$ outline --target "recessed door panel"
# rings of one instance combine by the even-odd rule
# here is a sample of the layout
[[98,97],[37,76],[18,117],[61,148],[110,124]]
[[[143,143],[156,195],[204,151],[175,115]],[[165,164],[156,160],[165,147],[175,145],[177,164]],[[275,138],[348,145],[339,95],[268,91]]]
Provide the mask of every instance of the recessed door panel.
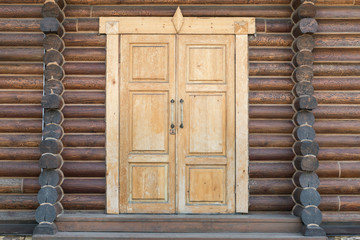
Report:
[[180,127],[178,131],[177,142],[177,187],[178,211],[182,213],[228,213],[235,212],[235,194],[234,190],[235,168],[234,160],[235,152],[234,140],[235,136],[234,100],[234,36],[179,35],[178,40],[178,53],[177,57],[178,63],[177,76],[178,106]]

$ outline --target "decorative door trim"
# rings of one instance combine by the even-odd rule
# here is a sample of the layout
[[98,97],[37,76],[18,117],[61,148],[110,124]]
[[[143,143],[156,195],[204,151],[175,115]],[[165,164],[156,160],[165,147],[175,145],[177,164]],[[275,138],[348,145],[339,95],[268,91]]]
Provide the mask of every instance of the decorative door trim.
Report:
[[248,163],[249,159],[248,152],[248,36],[246,35],[255,33],[255,18],[223,17],[206,18],[196,17],[183,17],[179,7],[173,17],[100,17],[100,25],[99,32],[107,35],[106,50],[106,187],[106,212],[109,214],[119,214],[119,149],[120,145],[119,118],[119,98],[120,100],[119,91],[119,35],[124,34],[181,34],[236,35],[235,46],[236,47],[235,72],[235,126],[236,130],[235,137],[235,141],[236,189],[236,212],[241,213],[248,213],[249,192],[248,185],[249,180],[248,169]]

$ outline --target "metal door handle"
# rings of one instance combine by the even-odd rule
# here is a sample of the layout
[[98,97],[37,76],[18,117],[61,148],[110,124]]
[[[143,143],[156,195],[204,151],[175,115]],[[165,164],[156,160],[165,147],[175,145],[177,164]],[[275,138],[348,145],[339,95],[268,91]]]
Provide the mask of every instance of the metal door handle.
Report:
[[171,104],[171,127],[170,125],[171,129],[174,129],[175,127],[175,118],[174,113],[175,115],[174,106],[175,100],[173,99],[172,98],[170,102]]
[[181,120],[180,128],[184,128],[183,119],[183,106],[184,100],[182,99],[180,99],[180,122]]

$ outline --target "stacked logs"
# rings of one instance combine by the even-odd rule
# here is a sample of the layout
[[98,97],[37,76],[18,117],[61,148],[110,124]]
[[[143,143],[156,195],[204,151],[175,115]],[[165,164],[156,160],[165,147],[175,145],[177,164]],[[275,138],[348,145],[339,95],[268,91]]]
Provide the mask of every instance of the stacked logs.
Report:
[[316,13],[315,0],[292,0],[291,4],[293,8],[292,20],[294,24],[292,30],[292,34],[295,39],[293,43],[292,48],[294,55],[292,63],[295,68],[292,75],[292,79],[295,84],[293,88],[293,94],[295,98],[293,102],[293,107],[295,111],[293,119],[296,126],[293,132],[293,137],[295,141],[293,148],[295,155],[293,162],[296,171],[293,176],[293,182],[296,187],[292,195],[295,205],[293,209],[293,214],[300,217],[303,223],[303,234],[306,236],[322,236],[326,235],[324,230],[319,226],[322,221],[322,214],[318,207],[321,199],[317,189],[320,183],[318,176],[315,172],[319,165],[317,157],[319,150],[319,146],[315,140],[315,132],[313,127],[315,120],[312,110],[317,107],[317,101],[313,95],[314,89],[312,84],[313,72],[313,65],[314,57],[312,52],[315,42],[311,34],[316,33],[318,26],[317,22],[314,18]]
[[64,89],[63,81],[65,73],[63,68],[64,60],[62,53],[64,49],[64,43],[62,39],[65,33],[63,25],[65,1],[59,0],[46,0],[42,8],[42,13],[43,19],[40,24],[40,28],[45,35],[43,42],[43,46],[45,50],[43,61],[45,66],[44,75],[45,82],[41,104],[44,110],[43,117],[44,126],[40,148],[41,156],[39,162],[41,173],[39,177],[39,182],[41,189],[39,190],[37,198],[40,205],[37,209],[35,215],[36,221],[40,224],[34,229],[34,234],[54,234],[58,231],[54,221],[63,211],[63,207],[60,202],[64,195],[61,185],[63,181],[64,175],[60,168],[62,167],[63,161],[61,154],[63,149],[63,144],[61,140],[64,134],[64,131],[61,125],[64,117],[61,111],[64,105],[64,100],[62,96]]

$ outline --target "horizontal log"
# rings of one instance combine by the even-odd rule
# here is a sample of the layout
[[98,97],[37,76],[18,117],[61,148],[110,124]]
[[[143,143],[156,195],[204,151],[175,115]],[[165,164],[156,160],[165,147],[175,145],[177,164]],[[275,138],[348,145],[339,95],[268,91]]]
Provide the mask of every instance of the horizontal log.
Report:
[[3,177],[14,177],[12,178],[21,177],[38,177],[40,173],[40,169],[36,160],[32,161],[0,161],[0,175]]
[[[340,196],[340,211],[358,211],[358,210],[360,206],[360,200],[359,196]],[[350,216],[348,216],[347,215],[348,219],[352,217],[351,216],[352,215],[348,213]]]
[[42,75],[43,73],[43,63],[0,63],[0,74],[17,74],[36,75]]
[[1,118],[0,123],[0,133],[20,133],[24,132],[29,133],[41,133],[42,129],[42,123],[41,119],[35,120],[19,120],[15,119],[7,120],[2,120]]
[[294,126],[291,120],[250,120],[249,123],[249,133],[292,133]]
[[64,86],[61,81],[55,80],[49,80],[45,82],[44,90],[45,94],[45,95],[49,95],[53,93],[58,95],[62,95],[64,91]]
[[292,35],[296,38],[304,34],[312,34],[318,31],[318,22],[313,18],[304,18],[298,21],[296,25],[292,28]]
[[315,133],[314,129],[310,126],[304,125],[300,126],[296,126],[298,127],[294,128],[293,135],[294,138],[299,141],[306,140],[314,140],[315,138]]
[[82,5],[118,5],[125,4],[123,5],[129,4],[136,5],[141,4],[139,5],[146,4],[179,4],[183,5],[192,4],[280,4],[280,5],[284,4],[288,4],[291,0],[259,0],[250,3],[248,0],[185,0],[187,1],[181,0],[84,0],[66,0],[67,4]]
[[296,172],[293,178],[295,185],[300,188],[318,188],[320,182],[319,178],[315,172]]
[[356,148],[342,148],[344,147],[338,148],[328,148],[322,147],[319,151],[318,158],[320,161],[325,160],[336,160],[341,161],[345,160],[347,161],[358,160],[360,157],[360,149]]
[[59,186],[55,187],[45,186],[40,189],[37,196],[38,201],[40,204],[47,203],[54,204],[62,199],[62,198],[64,194],[63,189]]
[[311,205],[315,206],[319,206],[321,199],[320,195],[315,189],[311,188],[296,188],[293,194],[294,200],[299,204],[306,207],[307,206]]
[[294,186],[291,180],[292,179],[255,179],[257,180],[250,179],[249,182],[249,190],[251,195],[257,195],[255,194],[266,195],[287,194],[291,194],[294,189]]
[[67,61],[105,61],[106,59],[106,52],[105,48],[69,48],[67,47],[64,51],[63,53],[66,60]]
[[341,171],[340,177],[347,178],[356,178],[359,176],[360,172],[360,166],[359,168],[360,163],[356,161],[354,162],[341,162],[339,163]]
[[360,19],[319,19],[318,22],[318,32],[323,33],[347,33],[360,32]]
[[[248,17],[281,18],[289,18],[293,10],[288,6],[235,6],[182,6],[181,10],[184,17],[226,17]],[[173,16],[176,10],[177,6],[93,6],[90,12],[90,6],[68,6],[65,11],[65,15],[68,17],[95,17],[126,16]]]
[[102,135],[93,135],[95,134],[87,135],[76,135],[70,134],[72,135],[65,135],[62,140],[63,143],[65,147],[105,147],[105,135],[101,134]]
[[290,211],[292,208],[294,204],[292,200],[291,196],[278,196],[274,195],[276,196],[250,196],[249,201],[249,211]]
[[305,110],[304,111],[300,111],[296,112],[293,118],[294,122],[297,126],[306,125],[310,125],[310,126],[314,125],[315,121],[315,117],[313,113],[313,112]]
[[[317,170],[319,166],[319,162],[315,156],[314,156],[308,155],[310,156],[297,156],[293,159],[293,163],[295,168],[300,171],[306,171],[310,172],[315,171]],[[303,186],[298,184],[298,186],[304,187]]]
[[0,45],[3,46],[17,46],[22,47],[26,46],[30,47],[40,47],[42,46],[43,38],[43,34],[41,33],[0,33]]
[[[105,121],[103,120],[86,120],[88,119],[80,120],[69,120],[67,119],[63,122],[62,127],[63,127],[65,132],[68,133],[104,133],[105,131]],[[1,129],[1,119],[0,121],[0,131]]]
[[295,68],[292,74],[292,78],[294,82],[299,82],[306,81],[311,82],[314,76],[314,72],[312,67],[308,66],[302,66]]
[[105,210],[105,194],[92,194],[87,195],[83,194],[79,195],[73,194],[66,194],[61,202],[66,210]]
[[41,20],[39,19],[7,19],[5,18],[1,19],[0,17],[0,32],[41,32],[40,28],[40,24]]
[[351,49],[341,48],[337,49],[331,48],[315,48],[313,52],[314,56],[314,60],[317,62],[323,62],[327,61],[331,62],[348,61],[360,61],[360,49],[353,48]]
[[312,65],[314,61],[314,57],[312,53],[313,52],[307,51],[302,51],[295,54],[292,60],[293,65],[296,67],[305,65],[310,66]]
[[335,63],[337,64],[329,63],[316,63],[313,65],[314,73],[317,76],[356,76],[360,75],[360,68],[359,64],[355,63]]
[[57,139],[52,138],[48,138],[43,140],[42,140],[39,146],[41,154],[42,153],[50,153],[57,154],[61,153],[63,149],[63,145],[61,141]]
[[50,138],[61,139],[62,139],[63,135],[64,135],[64,131],[61,125],[54,123],[48,123],[50,124],[46,124],[43,130],[43,131],[42,135],[44,139]]
[[290,134],[286,135],[273,135],[251,134],[249,137],[249,146],[252,147],[290,147],[293,145],[294,141],[291,135]]
[[64,100],[62,96],[55,94],[49,94],[44,96],[43,96],[41,100],[41,104],[43,108],[48,109],[56,109],[60,110],[63,108],[64,104]]
[[65,63],[64,66],[63,66],[66,73],[66,75],[73,75],[71,74],[78,75],[105,75],[106,70],[105,63],[84,63],[76,62],[73,62],[69,63]]
[[289,106],[254,106],[254,105],[249,107],[249,114],[250,118],[268,118],[287,119],[291,119],[294,113],[293,109]]
[[65,30],[63,26],[58,20],[57,18],[51,17],[46,17],[42,19],[40,23],[40,30],[46,34],[57,34],[61,38],[64,36],[65,32]]
[[5,104],[13,103],[20,104],[38,104],[41,102],[42,92],[40,91],[0,91],[0,103]]
[[67,118],[104,118],[105,116],[105,106],[89,106],[83,105],[85,106],[65,106],[63,110],[62,111],[66,119]]
[[265,46],[282,47],[290,47],[293,41],[293,37],[289,34],[262,34],[260,33],[255,36],[252,35],[248,37],[249,41],[249,45],[250,47],[254,46],[261,47]]
[[62,156],[59,154],[45,153],[43,154],[42,154],[40,159],[39,162],[39,166],[40,168],[49,169],[54,169],[59,168],[62,166],[63,162]]
[[56,63],[50,63],[46,65],[44,72],[44,76],[46,80],[56,80],[60,81],[64,79],[65,73],[63,67],[59,65]]
[[317,48],[318,47],[355,47],[360,46],[360,36],[357,34],[350,34],[348,33],[344,35],[342,34],[331,34],[321,33],[317,33],[313,35]]
[[319,206],[318,206],[321,211],[338,211],[339,209],[339,205],[340,205],[339,201],[339,197],[338,196],[326,195],[321,195],[321,202]]
[[39,134],[0,134],[0,147],[38,147],[41,141],[41,135]]
[[47,34],[43,41],[43,46],[47,51],[51,49],[57,50],[58,51],[62,53],[65,47],[64,42],[58,35],[54,34]]
[[316,12],[316,8],[315,4],[311,3],[306,3],[306,2],[298,6],[291,16],[294,23],[298,23],[297,22],[304,18],[315,18]]
[[316,119],[359,119],[360,117],[360,107],[358,106],[323,106],[321,105],[313,111]]
[[38,147],[32,148],[28,148],[30,147],[24,148],[15,147],[13,148],[0,148],[0,160],[37,160],[40,158],[41,154]]
[[294,106],[297,111],[302,110],[311,110],[316,109],[318,104],[316,98],[312,96],[306,95],[305,95],[295,98],[294,102]]
[[324,178],[326,179],[321,179],[320,185],[318,189],[319,193],[322,194],[336,194],[340,195],[344,194],[350,194],[357,195],[357,194],[360,190],[360,180],[356,178],[352,178],[346,179],[347,178],[340,179],[336,179]]
[[319,144],[322,147],[357,147],[360,139],[360,135],[342,135],[322,134],[317,134],[316,138],[315,139]]
[[0,209],[36,209],[39,205],[37,201],[37,197],[36,195],[32,195],[26,194],[28,195],[12,195],[7,194],[5,195],[0,195]]
[[299,82],[294,85],[293,91],[292,91],[295,96],[299,97],[303,95],[313,95],[314,93],[314,89],[312,83],[303,81],[301,82]]
[[[1,18],[40,18],[42,17],[41,12],[41,5],[2,5],[0,7],[0,14]],[[3,0],[2,3],[3,4]]]
[[56,186],[61,185],[64,179],[64,176],[62,171],[57,169],[56,170],[48,169],[43,169],[39,177],[39,183],[41,187],[48,185],[56,187]]
[[84,89],[89,90],[105,90],[105,77],[87,76],[74,76],[76,77],[70,76],[65,76],[64,80],[62,81],[64,85],[67,90],[80,90]]
[[[71,23],[73,22],[69,22],[69,27],[71,27],[73,27],[69,29],[69,31],[90,31],[98,33],[99,27],[99,22],[98,18],[79,18],[78,17],[77,22]],[[75,27],[75,29],[71,29],[75,26],[72,25],[76,24]],[[77,25],[77,29],[76,27]]]
[[41,9],[41,13],[44,18],[49,17],[57,18],[60,23],[64,20],[65,16],[63,11],[62,11],[57,3],[53,2],[45,2]]
[[360,90],[360,78],[356,77],[315,77],[312,82],[315,89],[316,90],[339,90],[337,91],[346,90],[351,90],[353,91]]
[[64,150],[62,153],[62,155],[65,161],[67,160],[70,161],[101,161],[105,160],[105,148],[64,148]]
[[42,75],[28,76],[16,76],[9,75],[5,76],[0,76],[0,89],[34,89],[41,90],[43,87],[43,79]]
[[101,91],[102,92],[96,91],[97,92],[85,91],[66,91],[63,95],[64,101],[65,99],[66,104],[105,104],[105,92]]
[[[67,32],[63,38],[63,40],[65,43],[67,47],[81,47],[85,46],[92,47],[105,47],[106,45],[106,35],[102,35],[91,33],[71,33]],[[0,34],[0,39],[1,39],[1,35]],[[1,40],[0,41],[1,44]]]
[[62,187],[63,187],[65,192],[68,193],[105,193],[106,191],[106,183],[105,179],[67,179],[62,183]]
[[251,179],[254,178],[291,178],[295,171],[291,163],[292,162],[260,162],[250,161],[249,168],[249,175]]
[[322,178],[336,178],[340,177],[341,172],[339,164],[339,162],[333,161],[321,161],[321,163],[316,171],[317,175]]
[[267,20],[263,19],[256,18],[255,21],[255,28],[257,33],[261,33],[266,32],[266,21]]
[[67,178],[72,177],[101,177],[101,178],[105,177],[106,169],[105,163],[104,161],[100,162],[72,162],[68,161],[63,163],[62,170],[64,174]]
[[2,48],[0,52],[0,61],[7,61],[5,62],[12,61],[25,61],[29,62],[33,61],[38,62],[42,61],[43,52],[43,48]]
[[250,48],[248,53],[249,55],[249,61],[289,61],[291,60],[293,56],[293,52],[289,49],[285,48],[277,48],[279,49],[273,48]]
[[283,78],[272,77],[270,78],[263,78],[251,77],[253,78],[249,78],[249,90],[252,91],[271,90],[286,90],[288,91],[292,89],[294,84],[291,79],[287,77]]
[[45,222],[50,222],[50,223],[54,221],[58,215],[60,215],[63,211],[63,206],[59,203],[53,205],[51,204],[44,204],[39,206],[36,210],[35,214],[35,218],[38,223]]
[[45,65],[49,64],[50,63],[55,62],[59,65],[62,66],[65,60],[63,55],[57,50],[53,49],[48,49],[50,50],[47,50],[44,56],[43,61]]
[[44,117],[43,115],[44,124],[51,124],[49,123],[61,124],[64,120],[64,116],[62,112],[58,110],[50,109],[44,109]]
[[358,16],[358,14],[359,8],[358,8],[354,6],[344,6],[340,7],[332,6],[317,6],[316,18],[318,19],[323,18],[330,19],[341,18],[339,19],[353,18],[357,18]]
[[292,23],[290,19],[266,19],[266,32],[269,33],[287,33],[291,32],[292,27]]
[[[356,223],[360,222],[360,213],[358,212],[323,212],[323,222],[352,222]],[[360,201],[357,201],[357,203],[360,203]],[[355,201],[354,202],[355,204]]]
[[281,92],[267,91],[265,92],[249,92],[249,103],[252,104],[291,104],[293,100],[293,95],[289,92]]
[[315,41],[313,37],[313,36],[306,34],[301,36],[300,36],[294,40],[293,45],[292,43],[292,48],[294,52],[305,51],[303,50],[312,51],[315,46]]
[[1,178],[0,181],[0,193],[21,193],[22,191],[23,180],[21,179],[5,178]]
[[250,63],[249,66],[249,76],[290,76],[293,71],[293,66],[289,63]]

